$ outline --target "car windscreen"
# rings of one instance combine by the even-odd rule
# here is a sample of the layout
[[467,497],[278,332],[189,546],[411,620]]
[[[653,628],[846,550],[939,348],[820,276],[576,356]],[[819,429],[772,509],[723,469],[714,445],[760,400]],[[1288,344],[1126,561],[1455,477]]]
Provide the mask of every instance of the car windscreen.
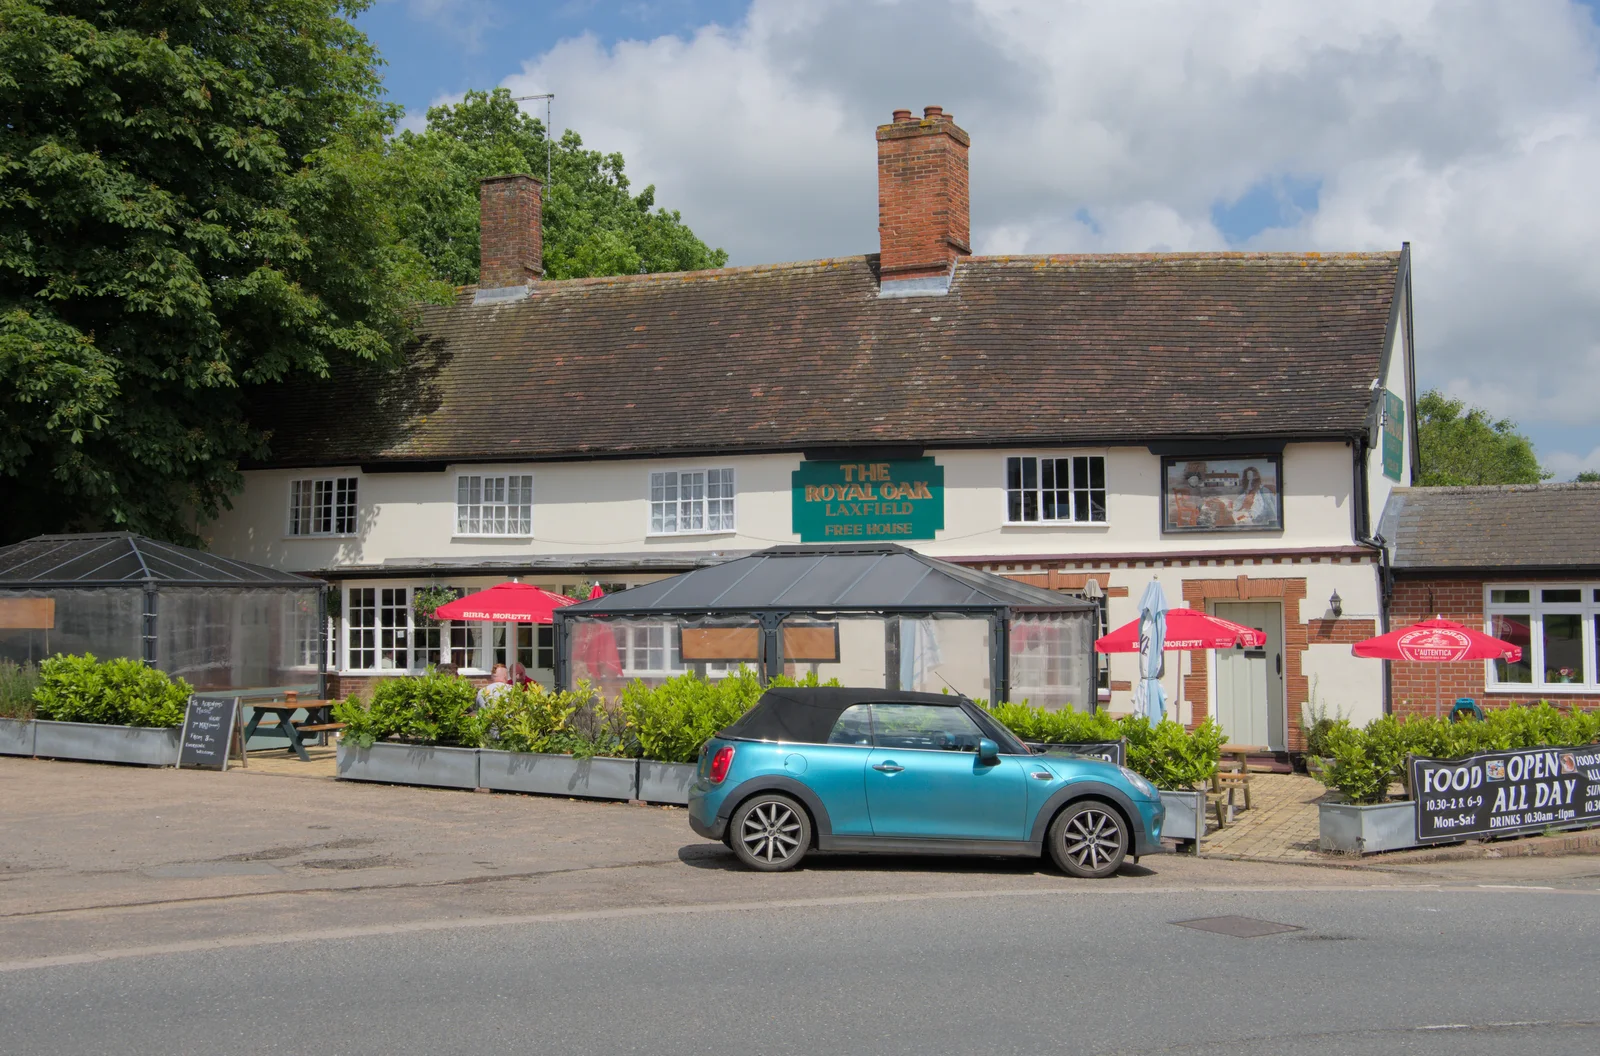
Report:
[[986,736],[995,741],[1001,754],[1020,755],[1028,755],[1033,754],[1030,748],[1025,744],[1011,731],[992,717],[981,707],[974,705],[966,710],[984,732]]

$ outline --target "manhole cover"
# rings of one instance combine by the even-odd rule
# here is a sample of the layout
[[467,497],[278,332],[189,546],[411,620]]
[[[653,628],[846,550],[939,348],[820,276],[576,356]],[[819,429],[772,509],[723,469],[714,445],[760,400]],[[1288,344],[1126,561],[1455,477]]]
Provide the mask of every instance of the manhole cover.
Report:
[[1301,927],[1234,915],[1229,915],[1173,922],[1179,926],[1235,937],[1245,938],[1300,931]]

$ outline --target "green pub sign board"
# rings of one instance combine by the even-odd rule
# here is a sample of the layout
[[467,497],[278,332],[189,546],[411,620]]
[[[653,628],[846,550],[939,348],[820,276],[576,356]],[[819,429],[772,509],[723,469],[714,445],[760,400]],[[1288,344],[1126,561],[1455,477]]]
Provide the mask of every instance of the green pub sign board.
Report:
[[792,528],[803,542],[845,542],[870,539],[883,541],[931,539],[944,527],[944,470],[930,457],[912,460],[868,462],[804,461],[792,475]]
[[1405,406],[1401,398],[1385,389],[1382,431],[1383,474],[1387,477],[1398,482],[1402,479],[1405,426]]

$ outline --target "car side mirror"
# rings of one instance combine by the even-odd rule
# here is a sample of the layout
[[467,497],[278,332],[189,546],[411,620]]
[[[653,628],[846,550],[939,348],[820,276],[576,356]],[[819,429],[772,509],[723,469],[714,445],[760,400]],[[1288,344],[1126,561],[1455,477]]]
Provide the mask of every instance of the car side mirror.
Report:
[[984,738],[979,740],[977,753],[979,764],[986,766],[998,765],[1000,761],[997,743],[990,739]]

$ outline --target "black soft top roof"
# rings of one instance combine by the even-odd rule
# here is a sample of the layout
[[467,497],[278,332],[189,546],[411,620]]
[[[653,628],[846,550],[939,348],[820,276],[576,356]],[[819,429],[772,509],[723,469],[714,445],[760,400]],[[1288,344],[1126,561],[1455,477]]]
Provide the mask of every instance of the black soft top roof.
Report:
[[754,706],[739,719],[719,733],[720,737],[803,743],[825,743],[841,712],[854,705],[864,703],[916,703],[940,706],[959,706],[964,698],[954,695],[848,687],[780,687],[767,690]]

